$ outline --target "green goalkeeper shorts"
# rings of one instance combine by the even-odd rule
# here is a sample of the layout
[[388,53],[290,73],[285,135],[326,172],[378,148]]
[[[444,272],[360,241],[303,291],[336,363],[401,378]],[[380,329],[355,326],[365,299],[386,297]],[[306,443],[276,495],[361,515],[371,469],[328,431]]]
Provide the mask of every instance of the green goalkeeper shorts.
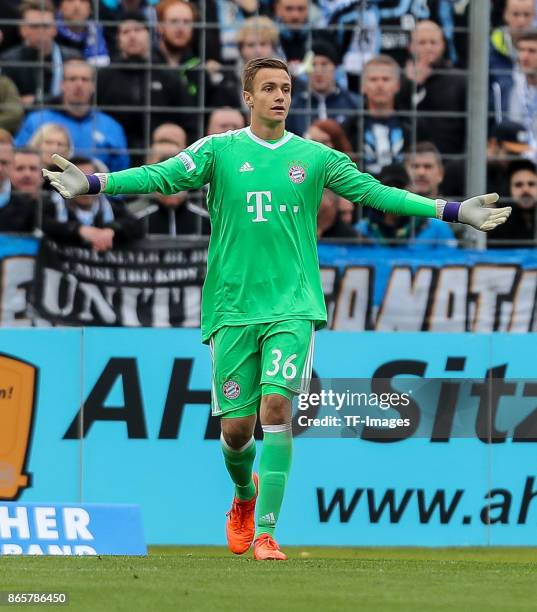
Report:
[[262,395],[277,393],[289,398],[308,390],[312,370],[314,343],[314,322],[310,320],[288,320],[282,321],[241,326],[225,326],[216,331],[210,341],[212,360],[212,416],[233,417],[249,416],[256,413]]

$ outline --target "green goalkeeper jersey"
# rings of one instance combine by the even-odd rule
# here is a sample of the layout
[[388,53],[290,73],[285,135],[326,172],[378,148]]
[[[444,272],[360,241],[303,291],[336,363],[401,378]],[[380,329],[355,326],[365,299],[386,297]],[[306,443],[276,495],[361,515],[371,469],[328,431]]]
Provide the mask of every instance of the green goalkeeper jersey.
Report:
[[287,319],[312,319],[318,329],[326,324],[327,315],[320,278],[317,248],[317,215],[323,189],[327,188],[352,201],[397,214],[436,217],[436,202],[398,189],[384,186],[371,176],[360,172],[348,156],[318,143],[287,132],[278,141],[263,141],[248,128],[202,138],[175,157],[160,163],[108,174],[105,190],[107,194],[160,192],[168,194],[209,184],[207,203],[211,221],[211,234],[208,255],[208,265],[202,300],[202,338],[205,343],[220,327],[277,321]]

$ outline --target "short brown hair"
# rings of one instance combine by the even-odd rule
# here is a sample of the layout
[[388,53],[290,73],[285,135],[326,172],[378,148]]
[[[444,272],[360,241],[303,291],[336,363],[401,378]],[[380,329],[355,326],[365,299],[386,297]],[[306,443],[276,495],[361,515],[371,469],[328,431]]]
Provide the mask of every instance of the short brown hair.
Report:
[[51,0],[24,0],[21,4],[19,10],[22,17],[24,16],[26,12],[31,10],[43,12],[50,12],[54,14],[55,12],[54,6]]
[[277,58],[254,58],[256,59],[249,60],[244,67],[242,77],[243,89],[251,94],[253,91],[253,84],[255,76],[260,70],[265,68],[274,69],[279,69],[285,71],[289,77],[290,75],[287,64],[283,61]]
[[521,42],[537,42],[537,29],[529,29],[515,35],[514,39],[515,47]]
[[382,54],[375,56],[368,61],[367,61],[363,68],[362,77],[367,71],[370,68],[378,66],[387,66],[392,68],[399,79],[401,70],[399,64],[390,56],[385,54]]
[[442,157],[440,152],[436,145],[431,142],[427,141],[421,141],[416,144],[415,149],[410,151],[410,157],[412,158],[417,155],[424,154],[431,154],[435,157],[437,164],[441,167],[443,167]]

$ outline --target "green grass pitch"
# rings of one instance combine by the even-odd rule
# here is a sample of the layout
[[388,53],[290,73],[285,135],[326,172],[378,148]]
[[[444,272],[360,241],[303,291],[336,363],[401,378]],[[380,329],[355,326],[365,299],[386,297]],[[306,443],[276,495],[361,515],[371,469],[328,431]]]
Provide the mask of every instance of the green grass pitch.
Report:
[[[508,612],[537,610],[537,548],[448,549],[398,548],[284,548],[291,559],[287,562],[254,562],[250,554],[238,558],[219,547],[151,547],[149,557],[26,557],[4,556],[0,561],[0,591],[61,591],[69,593],[70,605],[45,607],[70,611],[195,611],[250,611],[257,612],[282,610],[315,612],[350,610],[368,612],[465,611]],[[13,606],[1,609],[44,609],[44,606]]]

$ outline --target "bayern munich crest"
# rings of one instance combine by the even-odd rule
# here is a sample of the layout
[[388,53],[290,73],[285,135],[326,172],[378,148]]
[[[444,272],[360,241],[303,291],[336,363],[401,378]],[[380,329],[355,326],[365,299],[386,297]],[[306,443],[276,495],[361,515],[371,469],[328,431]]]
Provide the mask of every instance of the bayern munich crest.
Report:
[[224,396],[228,399],[233,400],[239,397],[240,393],[240,386],[237,382],[232,380],[227,380],[223,385],[223,392]]
[[300,183],[304,182],[306,175],[305,169],[301,166],[297,165],[293,165],[289,170],[289,177],[292,182],[296,184],[300,184]]

